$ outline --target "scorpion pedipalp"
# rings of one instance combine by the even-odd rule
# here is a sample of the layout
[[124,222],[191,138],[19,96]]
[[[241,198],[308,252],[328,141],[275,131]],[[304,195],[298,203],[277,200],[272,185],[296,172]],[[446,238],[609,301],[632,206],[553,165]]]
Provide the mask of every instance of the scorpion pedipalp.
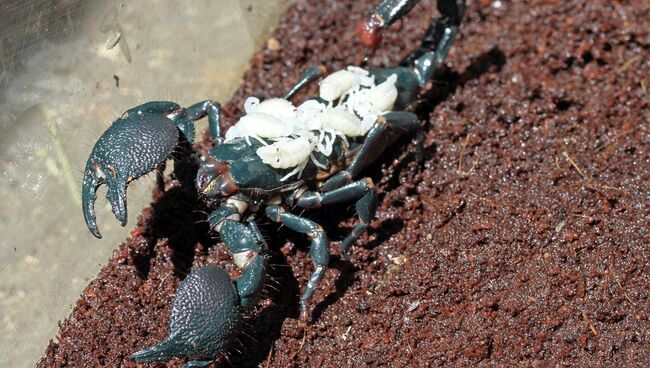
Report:
[[[148,113],[145,108],[151,109],[151,103],[139,108],[131,109],[120,118],[115,121],[96,143],[88,159],[84,173],[82,193],[82,204],[85,221],[92,234],[97,238],[101,238],[96,221],[94,204],[98,187],[105,183],[108,187],[107,198],[111,205],[113,213],[123,226],[127,223],[126,189],[129,182],[149,172],[162,163],[172,154],[178,143],[179,131],[173,121],[163,115]],[[179,105],[168,103],[160,110],[164,112],[173,111]]]
[[[95,144],[86,164],[82,186],[82,209],[87,226],[95,237],[101,238],[96,221],[95,204],[97,188],[103,184],[108,186],[107,198],[112,207],[112,211],[123,227],[127,222],[127,187],[130,182],[150,172],[164,163],[169,157],[182,155],[174,154],[183,150],[181,142],[192,144],[195,136],[193,122],[207,116],[213,141],[222,140],[219,115],[220,105],[213,100],[205,100],[186,108],[170,101],[151,101],[129,109],[106,130]],[[181,167],[188,162],[179,162]]]
[[232,336],[236,333],[242,319],[237,288],[226,272],[216,266],[207,266],[192,272],[182,281],[172,305],[172,310],[170,318],[170,330],[166,339],[155,345],[132,354],[129,358],[137,362],[143,362],[167,360],[173,357],[196,356],[208,357],[213,356],[214,352],[224,351],[232,342]]

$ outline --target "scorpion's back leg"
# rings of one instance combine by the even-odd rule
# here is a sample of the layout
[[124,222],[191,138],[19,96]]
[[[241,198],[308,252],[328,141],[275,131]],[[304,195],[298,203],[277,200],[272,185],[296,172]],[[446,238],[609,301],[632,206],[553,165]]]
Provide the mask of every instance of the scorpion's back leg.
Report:
[[266,214],[272,221],[279,222],[291,229],[297,232],[306,234],[311,239],[310,256],[314,264],[315,268],[310,277],[300,299],[301,315],[301,319],[305,320],[309,320],[308,310],[308,306],[318,284],[323,277],[329,261],[328,239],[322,227],[313,221],[287,212],[280,205],[271,205],[266,208]]
[[345,238],[341,244],[341,251],[344,256],[347,256],[347,251],[352,244],[361,234],[367,230],[370,222],[374,218],[378,202],[375,188],[371,178],[367,178],[346,185],[340,188],[327,192],[322,193],[311,191],[304,192],[295,200],[295,204],[299,207],[304,208],[317,208],[323,205],[332,205],[346,202],[357,199],[356,208],[360,221],[354,228],[350,234]]
[[326,181],[321,188],[323,192],[328,192],[341,187],[349,183],[360,174],[361,170],[376,160],[386,148],[396,140],[400,136],[407,133],[415,131],[419,126],[419,122],[416,115],[409,112],[398,111],[396,112],[391,112],[379,117],[368,133],[365,140],[352,160],[351,164],[345,170],[338,173]]

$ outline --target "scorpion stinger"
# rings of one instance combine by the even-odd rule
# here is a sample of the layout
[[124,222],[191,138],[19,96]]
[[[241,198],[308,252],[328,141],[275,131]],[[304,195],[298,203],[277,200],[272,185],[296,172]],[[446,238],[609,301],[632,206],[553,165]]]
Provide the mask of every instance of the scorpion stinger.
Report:
[[[436,5],[441,17],[433,19],[421,41],[420,46],[408,54],[403,60],[401,65],[414,67],[418,77],[418,81],[421,86],[430,79],[435,69],[446,57],[459,31],[459,27],[465,12],[465,0],[439,0]],[[381,40],[380,32],[408,13],[420,0],[384,0],[372,11],[368,17],[359,23],[358,30],[360,41],[365,45],[371,47],[377,47]]]
[[[324,227],[308,218],[290,212],[354,201],[359,222],[339,246],[345,258],[351,246],[368,229],[379,204],[372,179],[363,177],[363,171],[402,135],[412,133],[420,127],[417,115],[406,111],[415,100],[421,88],[449,52],[465,9],[464,0],[438,0],[441,17],[433,20],[420,45],[403,60],[400,66],[367,70],[353,66],[331,73],[320,82],[318,95],[295,104],[290,99],[304,86],[320,78],[325,72],[323,67],[310,67],[281,98],[260,99],[250,96],[244,103],[245,114],[225,133],[221,128],[218,103],[205,101],[184,109],[172,102],[152,102],[130,109],[99,138],[88,160],[83,183],[83,210],[88,227],[95,236],[100,237],[95,220],[94,205],[96,188],[105,182],[108,187],[108,199],[118,220],[124,225],[126,221],[126,188],[129,182],[161,165],[183,143],[192,143],[194,139],[194,121],[207,115],[215,148],[197,162],[191,159],[196,156],[191,147],[188,161],[199,165],[192,183],[211,212],[208,216],[211,231],[218,232],[242,275],[232,281],[225,271],[213,266],[194,269],[182,282],[173,301],[168,336],[161,342],[131,355],[130,359],[140,362],[168,360],[174,357],[191,357],[186,367],[206,366],[231,345],[246,309],[256,306],[266,277],[264,257],[267,247],[255,221],[260,212],[270,220],[308,237],[311,243],[309,253],[314,268],[300,296],[300,317],[304,323],[310,321],[310,303],[330,263],[329,240]],[[365,43],[375,46],[379,41],[379,31],[407,13],[418,2],[414,0],[384,0],[360,28],[360,36]]]

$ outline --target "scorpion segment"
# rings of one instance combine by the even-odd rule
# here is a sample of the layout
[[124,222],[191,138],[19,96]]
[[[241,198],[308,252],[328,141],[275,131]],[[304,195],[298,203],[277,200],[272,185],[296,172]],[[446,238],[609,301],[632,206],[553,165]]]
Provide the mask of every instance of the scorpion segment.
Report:
[[210,156],[208,156],[202,161],[197,173],[196,182],[196,186],[198,191],[208,197],[227,197],[236,193],[239,189],[232,177],[229,165]]
[[144,362],[168,360],[174,357],[183,357],[206,358],[210,361],[200,361],[188,362],[186,366],[205,366],[212,362],[216,356],[225,351],[229,346],[242,320],[241,309],[239,305],[239,298],[236,286],[225,271],[215,266],[207,266],[193,271],[183,280],[173,301],[170,319],[169,333],[165,340],[153,346],[132,354],[129,358],[139,363]]
[[140,111],[136,112],[130,110],[117,120],[103,134],[94,146],[86,165],[82,185],[82,205],[85,221],[92,234],[97,238],[101,238],[101,234],[98,230],[94,205],[96,198],[96,191],[100,185],[106,184],[108,188],[107,198],[111,205],[113,212],[123,227],[127,221],[126,190],[128,183],[151,171],[158,165],[162,163],[172,154],[178,143],[179,137],[179,131],[171,119],[161,115],[144,113]]

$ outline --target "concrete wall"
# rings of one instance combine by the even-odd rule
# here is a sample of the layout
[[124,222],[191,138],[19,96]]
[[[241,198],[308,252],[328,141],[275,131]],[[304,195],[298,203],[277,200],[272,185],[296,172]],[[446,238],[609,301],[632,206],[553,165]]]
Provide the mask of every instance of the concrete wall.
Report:
[[[4,6],[3,14],[15,14],[13,21],[0,24],[0,39],[6,47],[2,61],[0,116],[0,323],[0,367],[25,367],[34,365],[50,339],[55,337],[58,321],[66,317],[78,296],[108,258],[117,244],[126,237],[142,207],[148,204],[154,177],[146,177],[130,186],[128,198],[129,224],[122,229],[113,217],[101,191],[97,202],[98,220],[104,239],[96,240],[87,232],[80,207],[80,184],[83,167],[94,142],[112,121],[128,108],[151,99],[170,99],[185,105],[204,99],[227,101],[238,84],[253,52],[261,47],[289,1],[243,1],[231,0],[178,2],[157,0],[135,2],[99,1],[85,2],[81,9],[75,1],[61,2],[57,15],[51,15],[52,6],[41,7],[35,2],[31,8],[20,2]],[[116,38],[117,31],[121,34],[120,41],[110,50],[106,50],[107,40]],[[11,11],[10,6],[23,6]],[[201,123],[200,131],[208,125]]]

